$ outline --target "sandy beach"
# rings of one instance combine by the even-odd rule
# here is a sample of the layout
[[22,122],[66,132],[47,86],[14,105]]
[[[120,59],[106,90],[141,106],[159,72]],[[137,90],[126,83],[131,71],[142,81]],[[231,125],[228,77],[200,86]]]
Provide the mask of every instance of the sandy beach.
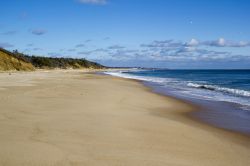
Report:
[[175,99],[155,94],[138,82],[130,80],[75,71],[58,71],[44,71],[12,73],[0,73],[0,166],[25,166],[30,165],[57,166],[81,166],[86,165],[97,166],[164,166],[168,165],[203,166],[245,166],[250,165],[250,138],[246,136],[216,128],[198,122],[188,117],[188,113],[196,108],[188,104]]

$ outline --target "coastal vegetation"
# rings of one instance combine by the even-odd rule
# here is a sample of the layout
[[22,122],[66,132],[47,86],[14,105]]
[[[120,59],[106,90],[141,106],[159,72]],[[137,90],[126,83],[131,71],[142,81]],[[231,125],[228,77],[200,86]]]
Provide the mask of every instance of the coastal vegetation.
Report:
[[68,58],[64,58],[60,57],[61,58],[56,58],[40,56],[31,56],[20,53],[16,50],[12,52],[8,51],[4,49],[0,48],[0,71],[16,70],[19,71],[32,71],[36,69],[36,68],[41,69],[57,69],[55,68],[64,69],[82,69],[86,68],[97,69],[105,68],[104,66],[99,64],[95,62],[89,61],[85,59]]
[[18,56],[4,49],[0,48],[0,71],[16,70],[17,71],[31,71],[35,70],[34,66],[29,62],[24,59],[24,57],[20,56]]

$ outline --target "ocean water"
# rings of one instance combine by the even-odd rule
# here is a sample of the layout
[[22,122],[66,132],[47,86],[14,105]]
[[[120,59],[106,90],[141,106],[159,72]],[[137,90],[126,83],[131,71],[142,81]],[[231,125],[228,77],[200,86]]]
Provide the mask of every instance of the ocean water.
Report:
[[[223,128],[239,131],[246,133],[250,133],[250,70],[148,70],[132,69],[125,71],[114,71],[104,72],[107,74],[119,77],[141,80],[147,85],[152,87],[159,93],[170,95],[190,101],[195,101],[196,103],[208,106],[214,110],[207,111],[199,115],[199,113],[195,116],[200,116],[200,118],[207,122]],[[211,119],[211,114],[213,115]]]

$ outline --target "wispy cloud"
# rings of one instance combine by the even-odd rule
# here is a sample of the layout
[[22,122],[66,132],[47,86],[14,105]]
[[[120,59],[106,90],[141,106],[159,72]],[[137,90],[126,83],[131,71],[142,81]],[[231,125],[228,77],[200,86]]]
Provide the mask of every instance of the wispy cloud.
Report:
[[104,40],[110,40],[110,37],[106,37],[104,38],[102,39]]
[[8,31],[0,33],[2,35],[13,35],[17,33],[17,31]]
[[[239,55],[236,49],[242,49],[239,47],[248,47],[250,42],[242,41],[229,41],[222,38],[217,40],[212,40],[202,41],[194,38],[188,41],[163,40],[156,40],[149,43],[145,43],[135,47],[131,48],[126,47],[122,45],[115,44],[108,47],[102,48],[96,48],[89,50],[85,47],[86,43],[84,41],[84,44],[80,43],[75,46],[75,48],[67,49],[62,54],[72,52],[76,53],[78,57],[83,57],[91,59],[99,59],[97,60],[120,62],[118,61],[127,62],[133,62],[131,61],[140,62],[159,62],[161,63],[166,62],[170,63],[171,62],[177,63],[182,62],[197,62],[228,61],[250,60],[250,54],[248,55],[247,53]],[[49,53],[50,56],[60,56],[62,55],[57,53]],[[220,47],[232,47],[232,49],[226,49]],[[79,47],[84,47],[85,50],[77,49]]]
[[33,48],[34,51],[40,51],[44,49],[41,48]]
[[168,40],[156,40],[150,43],[146,44],[141,44],[139,49],[129,50],[122,46],[114,45],[107,48],[111,51],[106,52],[105,58],[116,61],[156,61],[160,62],[169,61],[167,62],[176,61],[174,62],[183,61],[207,61],[205,62],[212,61],[222,60],[229,61],[234,61],[240,59],[250,59],[250,55],[244,54],[246,55],[238,55],[234,52],[226,51],[219,51],[219,49],[213,50],[214,47],[249,47],[248,42],[244,42],[242,41],[238,42],[226,41],[225,39],[221,39],[212,41],[200,41],[197,39],[192,39],[186,42],[182,41]]
[[71,52],[73,52],[77,50],[75,49],[69,49],[66,51]]
[[107,49],[100,48],[92,50],[78,52],[78,54],[87,55],[89,55],[93,53],[109,53],[109,50]]
[[124,46],[116,45],[111,45],[113,46],[109,46],[108,49],[121,49],[126,48]]
[[31,29],[30,32],[35,35],[45,35],[43,34],[47,33],[47,31],[43,29]]
[[98,48],[100,49],[96,49],[91,52],[109,52],[109,50],[108,49]]
[[246,41],[237,41],[239,42],[231,41],[227,40],[223,38],[219,38],[218,40],[202,41],[200,43],[200,41],[196,39],[192,39],[188,42],[183,42],[170,40],[156,41],[151,42],[153,43],[145,44],[141,44],[141,47],[156,48],[168,48],[185,47],[197,47],[202,46],[219,47],[250,47],[250,42]]
[[86,46],[83,44],[77,44],[75,47],[77,48],[84,47]]
[[20,14],[20,18],[23,19],[27,18],[28,15],[27,12],[23,12]]
[[223,38],[219,38],[218,40],[208,41],[204,41],[203,44],[208,46],[217,47],[250,47],[250,42],[245,41],[241,41],[237,42],[227,40]]
[[15,46],[11,44],[6,42],[0,42],[0,48],[8,48],[13,47]]
[[89,55],[93,52],[91,51],[81,51],[83,52],[78,52],[79,55]]
[[100,5],[104,5],[108,2],[105,0],[76,0],[80,3],[87,4]]
[[91,39],[87,39],[86,41],[85,39],[85,43],[88,43],[92,41]]
[[47,54],[50,56],[53,57],[62,57],[62,54],[55,52],[51,52]]
[[28,47],[31,47],[35,45],[32,43],[27,44]]
[[160,41],[156,40],[151,43],[149,44],[141,44],[141,47],[156,48],[167,48],[165,47],[172,48],[179,47],[184,45],[184,43],[178,41],[170,40],[166,40]]

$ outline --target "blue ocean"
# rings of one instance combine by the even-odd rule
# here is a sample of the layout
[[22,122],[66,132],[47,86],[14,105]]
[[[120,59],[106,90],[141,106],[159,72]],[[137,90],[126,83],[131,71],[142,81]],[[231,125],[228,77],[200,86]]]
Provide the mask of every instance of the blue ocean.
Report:
[[[145,84],[154,88],[156,92],[172,96],[205,105],[210,108],[214,107],[216,109],[210,111],[208,115],[203,114],[201,117],[205,121],[212,123],[220,127],[232,130],[241,130],[244,132],[250,133],[250,70],[165,70],[161,69],[157,70],[150,69],[152,70],[131,69],[126,71],[110,71],[105,73],[110,75],[127,78],[140,80],[144,81]],[[212,114],[215,118],[206,118],[206,116],[211,116],[211,113],[216,113]],[[220,118],[216,119],[216,114],[220,112]],[[225,118],[221,119],[221,114]]]

